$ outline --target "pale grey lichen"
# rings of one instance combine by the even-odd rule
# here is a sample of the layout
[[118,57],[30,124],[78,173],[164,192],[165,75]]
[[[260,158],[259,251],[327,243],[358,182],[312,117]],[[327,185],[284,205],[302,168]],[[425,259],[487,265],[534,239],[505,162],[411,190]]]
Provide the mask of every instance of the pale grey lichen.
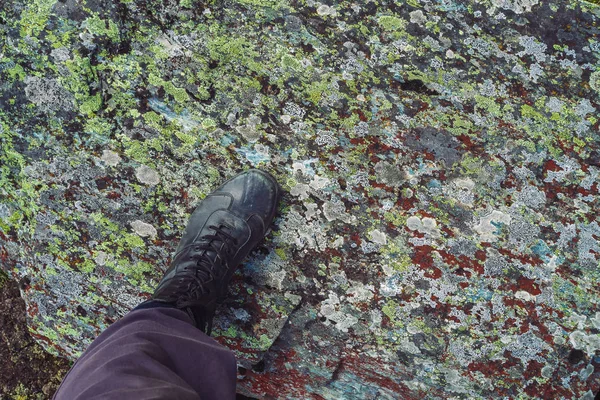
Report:
[[0,219],[6,218],[10,216],[11,215],[11,211],[8,205],[2,203],[1,205],[0,203]]
[[551,96],[553,97],[549,97],[546,106],[550,112],[555,112],[560,113],[565,105],[564,101],[560,100],[559,98],[555,97]]
[[545,192],[541,191],[537,187],[528,185],[520,191],[516,193],[516,201],[534,209],[538,209],[543,206],[546,202],[546,196]]
[[519,358],[526,367],[530,361],[535,361],[539,362],[543,359],[539,356],[543,351],[548,349],[549,347],[546,343],[533,332],[531,331],[521,335],[518,335],[516,339],[506,346],[506,350],[510,351],[514,357]]
[[142,165],[135,169],[136,178],[142,183],[152,186],[157,185],[160,181],[160,177],[158,173],[153,169],[145,165]]
[[345,308],[337,294],[330,292],[328,298],[321,303],[320,308],[320,314],[326,318],[326,323],[333,323],[336,329],[342,332],[348,332],[348,330],[359,322],[358,318],[351,313],[345,312]]
[[300,200],[304,200],[308,198],[309,196],[310,186],[306,184],[300,183],[298,183],[291,188],[290,192],[293,196],[297,196]]
[[485,274],[491,276],[495,276],[502,275],[509,266],[508,262],[505,257],[500,254],[497,250],[491,248],[486,250],[487,258],[484,264],[485,268]]
[[334,7],[331,7],[325,4],[321,4],[317,9],[317,14],[321,16],[329,16],[334,17],[338,14],[337,13]]
[[409,14],[411,24],[412,23],[416,23],[414,24],[422,25],[426,20],[426,18],[422,10],[414,10],[416,11],[411,11]]
[[410,216],[406,221],[407,227],[411,230],[415,230],[433,238],[437,238],[441,237],[441,233],[437,225],[437,221],[435,219],[428,217],[420,218],[417,216]]
[[144,222],[140,220],[136,220],[131,222],[130,223],[130,224],[134,231],[140,236],[145,237],[149,237],[153,238],[157,236],[158,233],[155,227],[150,224]]
[[343,202],[339,201],[328,201],[323,204],[323,214],[328,221],[340,220],[349,223],[355,220],[356,218],[355,216],[346,213],[346,208]]
[[590,268],[597,267],[598,263],[594,254],[600,254],[600,225],[594,220],[591,224],[580,224],[578,227],[580,232],[579,235],[579,239],[577,243],[579,261],[581,265]]
[[499,228],[503,225],[510,225],[512,219],[510,215],[498,210],[492,210],[492,211],[479,218],[479,223],[472,227],[480,236],[480,241],[491,242],[496,241],[498,238]]
[[492,6],[512,11],[517,14],[521,14],[525,12],[531,12],[533,7],[538,4],[539,4],[540,0],[492,0]]
[[327,240],[324,230],[319,226],[320,221],[307,221],[302,215],[296,211],[290,211],[280,223],[280,235],[275,238],[275,242],[287,245],[291,244],[301,249],[305,247],[316,249],[323,250],[327,247]]
[[35,76],[28,76],[25,80],[25,93],[29,100],[38,106],[42,112],[47,112],[68,111],[73,109],[74,105],[74,99],[72,94],[60,85],[60,84],[57,80],[49,78],[42,78]]
[[590,75],[589,82],[590,87],[600,95],[600,71],[595,71]]
[[405,182],[406,176],[404,172],[399,165],[395,164],[385,161],[381,161],[376,164],[374,168],[378,181],[392,187],[399,187]]
[[375,229],[371,231],[370,230],[369,235],[371,240],[375,243],[382,245],[386,245],[387,243],[387,237],[385,233],[379,230]]
[[102,266],[106,265],[107,261],[110,261],[112,257],[110,255],[103,251],[97,251],[94,260],[97,265]]
[[70,50],[65,47],[62,47],[54,49],[51,51],[51,55],[55,60],[57,62],[64,62],[70,59]]
[[469,207],[473,206],[475,198],[474,188],[476,183],[469,178],[458,178],[449,182],[449,184],[444,186],[443,189],[444,194],[456,200],[463,205]]
[[120,156],[116,153],[110,150],[103,150],[103,154],[101,158],[104,163],[109,166],[114,167],[118,165],[122,160]]

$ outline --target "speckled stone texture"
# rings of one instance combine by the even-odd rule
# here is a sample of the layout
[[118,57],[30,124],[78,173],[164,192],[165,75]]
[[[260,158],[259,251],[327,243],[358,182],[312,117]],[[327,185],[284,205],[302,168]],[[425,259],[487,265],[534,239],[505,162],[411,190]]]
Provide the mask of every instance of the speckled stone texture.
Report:
[[20,280],[32,335],[49,350],[74,359],[98,333],[148,296],[166,268],[193,206],[222,181],[247,168],[260,167],[275,175],[286,193],[270,237],[233,278],[230,300],[220,309],[215,325],[217,339],[235,350],[240,362],[239,392],[263,398],[379,399],[591,398],[600,387],[600,134],[600,8],[592,3],[567,0],[497,0],[469,1],[433,0],[329,2],[273,0],[200,1],[192,0],[3,0],[0,9],[0,257],[2,268]]

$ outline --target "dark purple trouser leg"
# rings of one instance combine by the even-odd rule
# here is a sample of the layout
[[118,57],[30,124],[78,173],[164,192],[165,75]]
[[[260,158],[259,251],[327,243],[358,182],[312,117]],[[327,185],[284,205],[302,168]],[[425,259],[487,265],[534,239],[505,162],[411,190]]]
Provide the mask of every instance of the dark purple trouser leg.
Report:
[[88,348],[69,372],[55,395],[54,400],[97,399],[180,399],[184,400],[235,399],[237,370],[235,358],[232,352],[219,344],[194,326],[186,313],[174,308],[159,307],[155,308],[135,309],[104,331]]

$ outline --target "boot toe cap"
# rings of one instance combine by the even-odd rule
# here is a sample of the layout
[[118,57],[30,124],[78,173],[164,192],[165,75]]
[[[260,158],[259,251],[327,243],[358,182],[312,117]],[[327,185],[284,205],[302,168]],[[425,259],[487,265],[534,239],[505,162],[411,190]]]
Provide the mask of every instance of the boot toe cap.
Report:
[[280,193],[279,186],[274,177],[264,171],[252,169],[237,176],[223,185],[218,191],[227,193],[232,196],[234,202],[230,206],[230,210],[245,214],[239,216],[248,218],[253,215],[257,215],[261,217],[267,225],[271,222],[275,214]]

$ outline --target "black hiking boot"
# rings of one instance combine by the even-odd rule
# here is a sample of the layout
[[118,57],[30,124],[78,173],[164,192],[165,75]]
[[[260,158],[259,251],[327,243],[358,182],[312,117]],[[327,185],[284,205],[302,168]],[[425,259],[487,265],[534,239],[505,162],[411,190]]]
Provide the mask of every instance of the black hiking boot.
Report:
[[276,213],[280,190],[276,181],[270,174],[257,170],[249,170],[229,180],[203,200],[192,214],[170,266],[151,298],[155,301],[168,303],[186,311],[194,321],[197,327],[210,336],[212,328],[212,321],[217,304],[226,297],[228,284],[236,268],[264,237]]

